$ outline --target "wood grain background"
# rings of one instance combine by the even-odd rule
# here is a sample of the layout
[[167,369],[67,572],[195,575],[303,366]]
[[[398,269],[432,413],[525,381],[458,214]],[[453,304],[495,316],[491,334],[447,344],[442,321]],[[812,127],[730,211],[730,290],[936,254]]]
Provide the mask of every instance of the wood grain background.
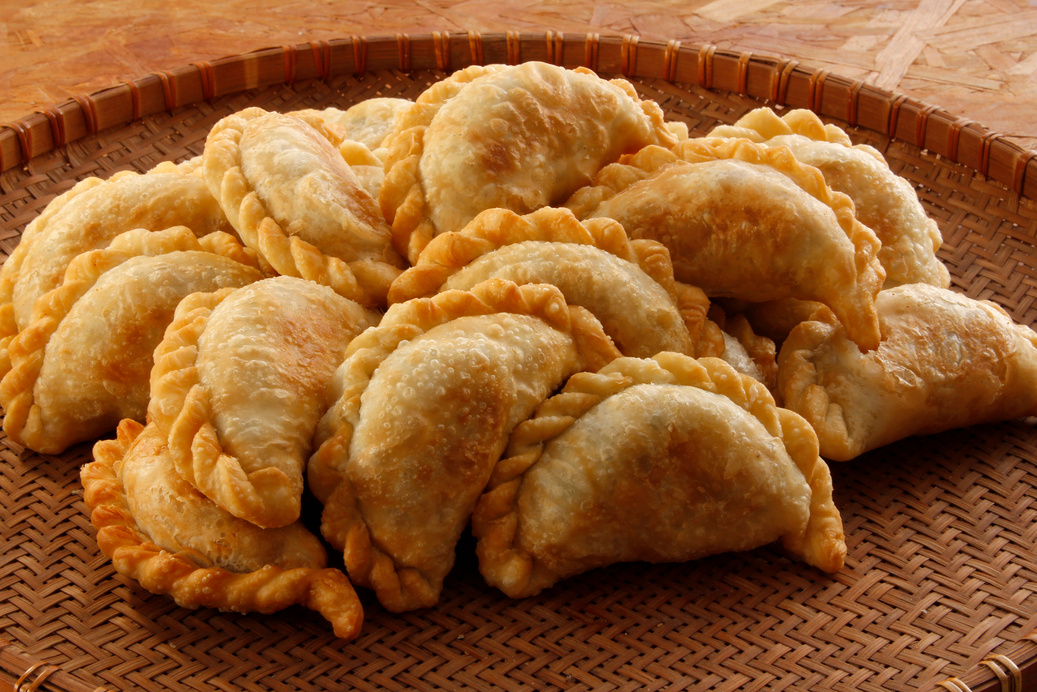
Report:
[[789,58],[914,97],[991,128],[1027,148],[1037,148],[1037,0],[886,0],[879,2],[804,0],[639,0],[632,2],[509,0],[388,0],[381,2],[314,0],[69,0],[0,0],[0,123],[11,121],[67,98],[157,71],[270,46],[355,35],[479,31],[483,32],[556,30],[568,33],[635,34],[647,39],[668,39]]

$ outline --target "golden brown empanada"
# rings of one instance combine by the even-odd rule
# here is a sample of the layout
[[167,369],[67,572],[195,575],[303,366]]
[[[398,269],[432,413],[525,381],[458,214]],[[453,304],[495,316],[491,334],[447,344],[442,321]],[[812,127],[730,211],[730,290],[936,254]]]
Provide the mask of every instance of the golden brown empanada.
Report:
[[820,310],[823,314],[831,311],[822,304],[814,301],[789,298],[770,301],[752,303],[735,299],[718,298],[713,302],[731,315],[741,315],[747,319],[754,332],[780,343],[785,339],[792,330],[802,322],[810,320]]
[[18,245],[0,270],[0,376],[9,368],[6,344],[30,322],[35,300],[61,283],[66,268],[73,258],[86,251],[103,248],[117,235],[135,229],[161,230],[175,226],[187,226],[199,237],[217,231],[234,233],[220,206],[210,193],[204,181],[171,163],[162,163],[146,174],[125,171],[114,174],[108,179],[88,178],[50,202],[43,212],[27,226]]
[[241,286],[263,278],[254,256],[229,235],[218,231],[199,238],[185,226],[158,231],[136,230],[116,236],[106,248],[83,253],[70,262],[62,283],[38,299],[31,319],[9,344],[11,368],[0,382],[0,402],[5,410],[4,430],[11,439],[38,452],[57,454],[74,444],[113,430],[123,417],[143,421],[148,402],[153,349],[158,345],[180,299],[196,291],[209,291],[228,286]]
[[275,277],[239,288],[189,296],[182,301],[163,340],[154,350],[149,416],[168,436],[170,456],[180,475],[228,512],[263,527],[285,526],[299,518],[306,462],[310,455],[313,430],[329,404],[325,397],[325,388],[353,336],[378,320],[376,315],[322,285],[291,277]]
[[[371,146],[370,142],[380,142],[392,127],[392,119],[380,125],[374,122],[365,122],[363,114],[352,115],[353,107],[345,112],[332,107],[322,110],[309,109],[289,112],[289,115],[300,118],[321,132],[338,151],[365,191],[375,200],[379,198],[381,185],[384,178],[384,165],[385,149]],[[400,99],[386,99],[401,102],[393,107],[398,110],[411,105],[411,101]],[[358,140],[347,131],[349,126],[364,129],[357,134],[364,139]],[[365,116],[373,119],[380,108],[372,108]]]
[[345,564],[354,583],[373,587],[383,606],[396,612],[434,605],[453,562],[456,543],[514,425],[524,419],[574,371],[598,367],[620,355],[588,311],[566,304],[558,289],[545,284],[518,285],[493,279],[467,291],[451,291],[391,306],[379,324],[354,340],[331,385],[338,399],[321,422],[314,440],[320,444],[309,465],[310,488],[325,504],[321,530],[332,545],[344,550]]
[[330,127],[340,129],[340,139],[359,142],[373,152],[383,146],[383,141],[392,129],[397,114],[413,105],[413,101],[404,98],[386,97],[373,97],[359,102],[345,109],[330,107],[318,110],[313,109],[292,113],[297,114],[301,113],[324,120]]
[[798,163],[788,149],[763,147],[748,140],[689,139],[668,150],[653,146],[604,169],[593,186],[580,189],[567,204],[581,219],[608,217],[620,221],[631,237],[655,239],[668,247],[677,279],[702,288],[710,297],[725,296],[755,302],[792,298],[821,302],[838,314],[853,338],[864,350],[876,347],[879,337],[873,301],[886,275],[876,256],[880,246],[873,232],[856,220],[850,198],[827,187],[819,170]]
[[97,543],[119,573],[135,580],[148,591],[171,596],[181,607],[210,607],[228,611],[271,613],[298,604],[319,612],[332,624],[336,635],[351,640],[361,631],[363,609],[352,586],[342,571],[326,568],[326,554],[318,538],[298,523],[279,529],[261,529],[227,514],[189,485],[173,469],[163,433],[152,424],[145,426],[129,419],[119,424],[116,438],[95,443],[93,460],[81,469],[84,499],[97,530]]
[[725,318],[722,327],[725,348],[720,357],[739,372],[754,378],[764,384],[773,395],[777,390],[777,350],[775,342],[770,338],[756,334],[747,318],[741,314]]
[[365,191],[370,195],[371,199],[377,200],[380,194],[380,190],[384,177],[384,166],[382,161],[375,152],[370,151],[364,144],[350,140],[343,140],[337,147],[341,156],[348,165]]
[[523,216],[504,209],[492,209],[481,213],[461,231],[441,234],[432,240],[419,255],[417,263],[398,277],[389,290],[390,303],[431,295],[444,290],[466,290],[490,278],[502,278],[519,284],[548,283],[560,288],[567,303],[591,310],[622,354],[647,357],[664,350],[693,354],[699,341],[719,338],[719,330],[714,334],[706,318],[710,300],[699,289],[675,283],[668,251],[662,244],[646,240],[630,242],[621,224],[609,219],[597,219],[581,224],[569,210],[547,207]]
[[488,582],[514,598],[533,595],[562,579],[601,566],[624,561],[672,562],[689,560],[721,552],[748,550],[780,539],[789,550],[809,564],[830,572],[841,569],[846,552],[841,517],[832,499],[832,485],[828,467],[818,455],[817,440],[809,425],[798,415],[777,407],[763,385],[716,358],[693,359],[667,352],[650,359],[619,358],[598,372],[575,374],[560,393],[543,404],[535,416],[517,427],[471,519],[481,571]]
[[[194,175],[204,179],[203,159],[201,155],[197,155],[175,164],[178,171],[184,174]],[[165,165],[164,161],[159,167]]]
[[391,245],[390,230],[373,199],[328,137],[304,119],[251,107],[221,119],[209,132],[203,154],[206,181],[246,245],[255,249],[281,275],[299,277],[331,287],[341,295],[371,307],[383,304],[387,288],[403,263]]
[[384,215],[391,220],[395,247],[413,263],[428,240],[442,232],[460,230],[480,212],[492,208],[504,208],[523,214],[564,201],[579,187],[590,182],[601,167],[648,144],[674,144],[678,138],[667,126],[656,102],[640,100],[631,84],[624,80],[606,80],[583,68],[572,70],[540,62],[527,62],[516,66],[470,67],[431,87],[416,100],[415,106],[399,114],[394,132],[387,137],[386,175],[380,199]]
[[1037,336],[1031,328],[1014,323],[1003,309],[991,302],[972,299],[951,290],[915,283],[881,291],[877,303],[883,338],[877,350],[863,355],[847,338],[844,330],[831,315],[801,324],[790,335],[779,352],[779,388],[785,406],[805,417],[817,430],[822,456],[840,462],[907,436],[928,434],[976,423],[1010,419],[1037,414]]
[[908,283],[926,283],[946,288],[950,284],[949,271],[935,254],[942,244],[942,235],[935,221],[929,217],[910,183],[893,172],[880,152],[867,144],[853,145],[848,135],[835,125],[826,125],[811,110],[795,109],[780,117],[769,108],[759,108],[748,113],[731,126],[720,126],[710,132],[710,136],[745,137],[772,147],[781,146],[789,148],[800,162],[820,169],[830,187],[846,194],[853,200],[857,218],[875,232],[882,245],[878,257],[886,271],[885,288]]

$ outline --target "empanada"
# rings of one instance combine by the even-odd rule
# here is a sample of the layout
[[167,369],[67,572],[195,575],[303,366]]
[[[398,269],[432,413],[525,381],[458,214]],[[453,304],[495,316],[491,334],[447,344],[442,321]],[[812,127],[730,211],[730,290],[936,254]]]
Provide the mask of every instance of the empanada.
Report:
[[320,446],[309,463],[310,488],[325,503],[321,531],[333,546],[343,549],[346,567],[354,583],[373,587],[382,605],[395,612],[434,605],[453,562],[455,545],[514,425],[529,416],[544,399],[574,371],[594,369],[620,355],[591,314],[581,308],[567,305],[558,289],[545,284],[518,285],[492,279],[467,291],[451,291],[391,306],[379,324],[354,340],[331,385],[339,398],[321,422],[315,438]]
[[893,172],[880,152],[867,144],[853,145],[848,135],[835,125],[825,125],[813,111],[802,109],[793,110],[780,117],[769,108],[759,108],[748,113],[731,126],[719,126],[710,132],[710,136],[745,137],[772,147],[781,146],[789,148],[800,162],[820,169],[830,187],[846,194],[853,200],[857,218],[875,233],[882,245],[878,257],[886,271],[885,288],[908,283],[926,283],[946,288],[950,284],[949,271],[935,254],[942,244],[942,235],[935,221],[929,217],[910,183]]
[[624,80],[605,80],[585,68],[570,70],[538,61],[512,66],[470,67],[431,87],[417,99],[413,107],[399,115],[394,132],[387,137],[386,175],[380,199],[384,215],[391,220],[395,247],[413,263],[428,240],[440,233],[460,230],[480,212],[492,208],[504,208],[523,214],[564,201],[579,187],[590,182],[601,167],[649,144],[672,145],[678,137],[669,129],[656,102],[641,100],[631,84]]
[[[387,150],[378,146],[392,127],[395,112],[411,105],[411,101],[403,99],[371,99],[370,101],[388,101],[393,103],[382,106],[370,106],[362,112],[358,109],[369,101],[365,101],[345,111],[332,107],[322,110],[308,109],[290,112],[289,115],[300,118],[321,132],[338,151],[365,191],[375,200],[379,199],[381,185],[384,178],[384,159]],[[379,123],[377,117],[381,111],[388,111],[380,114],[390,117],[387,122]]]
[[598,567],[625,561],[672,562],[758,547],[780,539],[791,552],[809,564],[830,572],[841,569],[846,552],[841,516],[832,499],[832,483],[828,468],[818,455],[817,440],[809,425],[798,415],[777,407],[764,386],[715,358],[694,359],[665,352],[650,359],[619,358],[598,372],[575,374],[560,393],[543,404],[535,417],[517,426],[471,521],[480,569],[487,581],[513,598],[533,595],[562,579]]
[[633,356],[649,356],[664,350],[696,355],[700,340],[703,348],[713,349],[721,334],[706,318],[709,301],[701,290],[675,282],[668,251],[660,244],[649,240],[630,241],[620,223],[605,218],[579,223],[569,210],[547,207],[523,216],[507,210],[493,209],[481,213],[460,232],[440,234],[425,247],[414,266],[404,272],[390,287],[390,303],[430,296],[442,290],[467,289],[490,278],[502,278],[519,284],[548,283],[560,288],[568,304],[587,308],[600,322],[621,353]]
[[383,146],[383,141],[392,129],[397,114],[411,106],[414,102],[406,98],[386,97],[372,97],[361,101],[345,109],[330,107],[319,110],[314,109],[301,111],[307,115],[321,118],[332,127],[341,129],[341,138],[359,142],[373,152]]
[[161,230],[175,226],[186,226],[200,237],[216,231],[234,233],[222,210],[203,180],[171,163],[162,163],[146,174],[125,171],[114,174],[108,179],[88,178],[50,202],[43,212],[27,226],[18,245],[0,269],[0,376],[8,370],[7,345],[12,337],[30,322],[35,300],[61,283],[66,268],[73,258],[86,251],[103,248],[117,235],[135,229]]
[[754,332],[780,343],[786,339],[789,333],[802,322],[811,320],[818,311],[829,312],[828,308],[822,304],[814,301],[790,298],[761,302],[746,302],[739,299],[715,299],[714,304],[720,306],[729,314],[742,316],[747,319]]
[[185,226],[158,231],[136,230],[116,236],[106,248],[83,253],[70,262],[62,283],[38,299],[30,321],[9,344],[11,368],[0,382],[0,402],[5,410],[4,430],[11,439],[41,453],[57,454],[74,444],[113,430],[123,417],[143,421],[148,403],[153,349],[158,345],[180,299],[192,292],[242,286],[262,278],[254,255],[229,235],[218,231],[198,238]]
[[579,190],[566,205],[581,219],[606,217],[618,220],[632,237],[658,240],[670,250],[676,279],[699,287],[711,297],[726,296],[754,302],[791,298],[821,302],[831,308],[841,318],[852,338],[864,349],[873,349],[880,340],[873,301],[886,275],[876,256],[880,246],[873,232],[856,220],[850,198],[827,187],[819,170],[800,164],[787,149],[768,149],[749,140],[687,139],[669,151],[653,146],[604,169],[593,185]]
[[262,529],[227,514],[189,485],[173,469],[162,431],[155,427],[127,420],[119,424],[116,438],[95,443],[93,460],[81,469],[84,499],[97,532],[97,543],[119,573],[133,579],[149,592],[171,596],[180,606],[189,608],[210,607],[228,611],[271,613],[299,604],[319,612],[332,624],[336,635],[350,640],[360,632],[363,616],[362,606],[351,584],[341,571],[326,567],[326,553],[318,538],[298,523],[279,529]]
[[353,337],[378,320],[377,315],[321,285],[292,277],[275,277],[242,288],[189,296],[182,301],[162,342],[155,348],[148,416],[168,435],[169,453],[180,475],[231,514],[263,527],[283,526],[299,519],[306,464],[310,454],[313,431],[329,403],[325,395],[326,386]]
[[724,319],[722,327],[725,348],[720,357],[740,373],[750,376],[764,384],[773,395],[777,390],[777,351],[775,342],[770,338],[756,334],[748,319],[741,315],[735,315]]
[[818,316],[794,329],[779,351],[779,389],[785,406],[806,418],[818,432],[822,457],[840,461],[850,460],[867,451],[912,435],[923,435],[977,423],[1018,418],[1037,414],[1037,334],[1029,327],[1014,323],[1006,312],[992,302],[972,299],[951,290],[915,283],[881,291],[877,303],[883,339],[877,350],[862,355],[835,319]]
[[333,288],[341,295],[369,306],[382,306],[389,284],[399,272],[403,261],[391,246],[390,230],[376,202],[364,188],[334,144],[322,132],[302,118],[251,107],[221,119],[209,132],[203,153],[205,178],[244,243],[258,252],[279,274],[307,279]]

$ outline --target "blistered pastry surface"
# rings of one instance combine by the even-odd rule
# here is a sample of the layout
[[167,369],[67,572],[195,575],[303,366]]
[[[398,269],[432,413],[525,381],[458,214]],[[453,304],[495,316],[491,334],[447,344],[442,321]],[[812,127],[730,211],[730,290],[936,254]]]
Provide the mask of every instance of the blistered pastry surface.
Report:
[[972,299],[953,291],[923,284],[900,286],[880,293],[878,304],[884,339],[876,351],[861,355],[835,321],[815,320],[797,326],[782,347],[779,357],[779,386],[786,405],[805,416],[817,429],[825,457],[847,461],[868,450],[911,435],[929,434],[974,423],[1033,415],[1037,401],[1034,385],[1037,368],[1037,338],[1032,329],[1015,323],[994,303]]
[[[846,544],[826,459],[855,458],[862,449],[945,427],[1033,414],[1034,334],[988,304],[893,286],[915,281],[946,285],[933,223],[873,149],[853,146],[845,132],[796,110],[780,118],[769,110],[703,137],[669,121],[628,82],[540,63],[467,67],[432,85],[412,101],[373,99],[353,107],[281,114],[250,107],[216,123],[199,158],[79,184],[40,214],[0,273],[0,369],[8,434],[101,405],[101,388],[126,405],[102,424],[117,437],[98,444],[83,477],[100,547],[121,573],[183,605],[269,612],[297,603],[324,613],[339,636],[356,637],[363,616],[351,583],[367,588],[390,612],[435,606],[452,567],[459,537],[471,521],[485,577],[509,595],[524,596],[581,571],[627,560],[672,561],[779,542],[786,553],[819,571],[841,570]],[[176,302],[175,316],[148,323],[145,309],[101,308],[120,325],[74,316],[90,290],[108,286],[156,306]],[[80,343],[98,341],[126,357],[162,330],[140,402],[113,376],[132,368]],[[249,285],[186,292],[199,267],[229,262]],[[320,538],[295,530],[311,493],[319,511]],[[330,570],[311,560],[316,548],[338,551],[344,570]],[[29,277],[64,275],[56,289],[34,296]],[[293,295],[255,292],[259,284],[306,287]],[[142,186],[146,184],[182,189],[175,202]],[[182,246],[161,249],[175,217]],[[62,397],[74,390],[92,401],[82,407]],[[129,258],[130,235],[142,250]],[[167,254],[168,269],[149,263]]]

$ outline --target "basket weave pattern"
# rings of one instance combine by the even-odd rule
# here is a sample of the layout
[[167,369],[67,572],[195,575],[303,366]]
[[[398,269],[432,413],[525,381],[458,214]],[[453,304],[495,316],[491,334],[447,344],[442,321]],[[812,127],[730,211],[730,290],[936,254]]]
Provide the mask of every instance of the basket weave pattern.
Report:
[[[242,616],[205,610],[187,611],[117,575],[97,548],[78,482],[78,468],[91,458],[88,444],[51,458],[22,450],[5,438],[0,449],[0,547],[0,690],[8,679],[22,689],[319,690],[344,689],[836,689],[840,690],[999,689],[1000,678],[1037,660],[1037,557],[1037,439],[1030,421],[1014,421],[904,441],[832,468],[849,550],[846,569],[829,577],[767,549],[673,565],[621,565],[576,577],[535,598],[512,602],[483,584],[466,541],[438,607],[401,615],[385,612],[365,593],[365,628],[356,642],[339,643],[319,616],[297,608],[272,616]],[[699,135],[762,104],[811,108],[885,154],[893,170],[911,181],[945,236],[941,252],[958,290],[1002,304],[1020,323],[1037,324],[1037,160],[997,136],[934,108],[779,59],[616,37],[434,35],[364,38],[273,49],[146,78],[64,104],[0,130],[0,251],[9,255],[26,224],[54,197],[81,179],[200,155],[207,131],[223,116],[251,105],[279,111],[347,105],[372,96],[415,97],[446,72],[470,64],[538,59],[630,78],[641,93]]]

